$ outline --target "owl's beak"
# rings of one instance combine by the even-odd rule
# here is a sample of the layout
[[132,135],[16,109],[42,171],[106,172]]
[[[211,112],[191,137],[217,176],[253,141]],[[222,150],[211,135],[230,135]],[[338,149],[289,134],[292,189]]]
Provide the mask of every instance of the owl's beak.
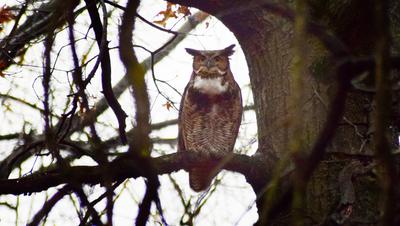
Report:
[[211,68],[212,67],[212,63],[211,60],[207,60],[206,64],[207,68]]

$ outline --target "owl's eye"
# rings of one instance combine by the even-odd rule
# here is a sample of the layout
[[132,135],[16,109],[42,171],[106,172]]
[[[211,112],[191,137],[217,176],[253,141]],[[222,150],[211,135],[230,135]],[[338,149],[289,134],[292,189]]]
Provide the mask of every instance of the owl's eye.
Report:
[[198,55],[198,59],[201,61],[203,61],[207,58],[206,57],[202,55]]
[[215,61],[219,62],[223,60],[224,59],[220,56],[216,56],[218,57],[215,57]]

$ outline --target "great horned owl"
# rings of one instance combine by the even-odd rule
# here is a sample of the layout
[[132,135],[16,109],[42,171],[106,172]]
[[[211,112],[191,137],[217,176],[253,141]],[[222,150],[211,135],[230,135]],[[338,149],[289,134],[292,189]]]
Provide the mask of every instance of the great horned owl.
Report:
[[[194,56],[193,65],[193,71],[190,80],[185,89],[181,102],[179,116],[179,120],[178,151],[190,151],[199,153],[203,155],[222,157],[233,151],[235,141],[237,137],[243,111],[241,93],[239,86],[235,81],[229,65],[229,56],[233,54],[233,49],[235,45],[233,45],[221,50],[198,50],[186,48],[186,50],[190,55]],[[197,162],[189,171],[189,177],[190,187],[197,192],[207,189],[210,185],[213,178],[218,172],[216,165],[208,161],[203,162]]]

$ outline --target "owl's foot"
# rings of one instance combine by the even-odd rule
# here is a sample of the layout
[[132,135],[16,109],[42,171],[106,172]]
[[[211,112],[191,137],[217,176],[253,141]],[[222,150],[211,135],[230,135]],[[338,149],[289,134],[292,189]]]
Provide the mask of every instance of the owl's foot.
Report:
[[230,156],[231,154],[232,153],[228,153],[214,150],[210,149],[211,150],[188,150],[191,154],[192,152],[190,159],[187,160],[191,161],[208,160],[216,160],[223,159]]

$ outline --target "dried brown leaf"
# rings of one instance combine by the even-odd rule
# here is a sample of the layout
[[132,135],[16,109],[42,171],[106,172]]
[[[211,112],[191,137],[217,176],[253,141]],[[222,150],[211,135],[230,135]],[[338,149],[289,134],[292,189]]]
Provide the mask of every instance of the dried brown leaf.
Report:
[[166,103],[162,105],[164,107],[169,111],[173,106],[171,102],[169,101],[166,102]]
[[185,6],[181,6],[181,4],[178,8],[177,12],[180,14],[182,14],[184,16],[190,16],[191,14],[189,7]]
[[12,20],[16,17],[10,8],[4,5],[0,9],[0,24],[8,22]]
[[166,9],[159,12],[156,16],[161,16],[161,19],[157,20],[154,20],[153,22],[160,25],[161,26],[165,27],[168,20],[172,18],[178,18],[178,15],[188,16],[192,14],[191,13],[188,7],[175,4],[167,2],[166,7]]
[[159,20],[157,20],[153,21],[153,22],[162,26],[165,27],[167,20],[169,20],[171,18],[177,18],[176,11],[175,11],[171,8],[176,4],[170,3],[168,2],[165,10],[161,11],[157,14],[157,16],[161,16],[163,17]]

